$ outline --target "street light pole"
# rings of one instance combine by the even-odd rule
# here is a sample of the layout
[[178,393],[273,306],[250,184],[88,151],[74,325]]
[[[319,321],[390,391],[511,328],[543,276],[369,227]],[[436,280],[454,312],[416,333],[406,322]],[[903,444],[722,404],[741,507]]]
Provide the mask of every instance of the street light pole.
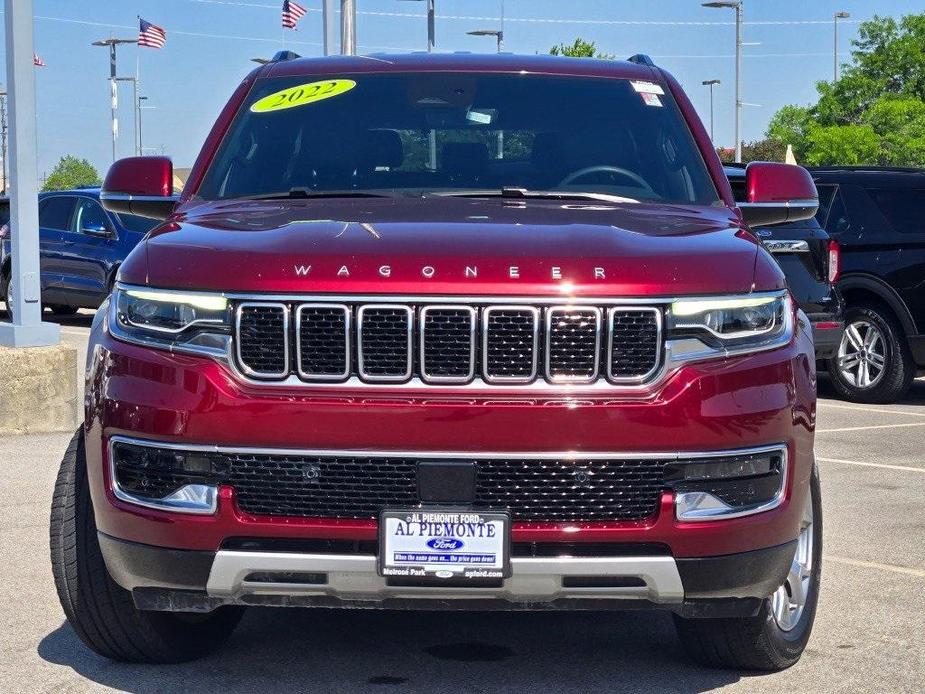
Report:
[[121,39],[112,38],[94,42],[93,41],[92,46],[109,47],[110,57],[110,74],[111,112],[112,150],[112,160],[116,161],[116,146],[118,135],[117,106],[118,108],[117,91],[116,47],[122,44],[137,44],[137,39]]
[[743,104],[741,96],[742,40],[743,0],[716,0],[703,3],[703,7],[731,9],[735,9],[735,26],[736,34],[735,57],[735,98],[734,121],[735,151],[735,163],[741,163],[741,113]]
[[356,55],[357,48],[356,39],[356,9],[355,0],[341,0],[341,53],[344,55]]
[[[490,36],[495,37],[497,53],[501,53],[503,49],[503,40],[504,34],[503,29],[494,30],[484,29],[466,32],[470,36]],[[497,135],[497,150],[496,159],[503,159],[504,143],[504,131],[499,129]],[[503,8],[502,10],[502,23],[503,21]]]
[[41,319],[41,303],[38,216],[38,198],[35,104],[35,69],[33,63],[33,0],[5,0],[4,9],[7,85],[10,109],[10,173],[13,183],[10,199],[11,257],[10,295],[6,296],[7,307],[11,310],[10,323],[0,323],[0,344],[15,347],[57,345],[61,336],[58,324],[43,323]]
[[138,95],[137,100],[137,125],[138,153],[139,157],[143,155],[142,128],[142,112],[143,108],[140,102],[148,100],[147,96]]
[[117,77],[115,82],[131,82],[133,89],[133,123],[134,127],[133,138],[134,138],[133,149],[136,156],[140,156],[140,151],[138,143],[139,121],[140,116],[139,112],[138,91],[138,80],[134,77]]
[[714,132],[714,86],[718,85],[722,82],[718,79],[704,80],[701,84],[709,87],[710,101],[710,136],[711,140],[715,147]]
[[838,49],[838,19],[846,19],[850,17],[850,13],[846,11],[839,11],[834,13],[833,18],[833,39],[834,43],[833,56],[833,81],[837,82],[839,78]]

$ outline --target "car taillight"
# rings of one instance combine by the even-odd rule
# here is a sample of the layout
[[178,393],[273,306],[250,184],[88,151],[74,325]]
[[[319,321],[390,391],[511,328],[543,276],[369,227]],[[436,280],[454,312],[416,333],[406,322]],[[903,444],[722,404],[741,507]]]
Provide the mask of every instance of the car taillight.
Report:
[[840,276],[840,248],[839,244],[835,239],[830,239],[828,246],[828,281],[833,284],[837,282]]

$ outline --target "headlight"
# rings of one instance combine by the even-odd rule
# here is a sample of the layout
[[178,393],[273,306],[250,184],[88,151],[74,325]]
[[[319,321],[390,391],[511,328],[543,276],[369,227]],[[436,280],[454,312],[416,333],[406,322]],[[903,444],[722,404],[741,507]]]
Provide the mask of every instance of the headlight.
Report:
[[789,342],[793,331],[792,303],[788,292],[768,293],[720,297],[688,298],[676,300],[671,305],[667,321],[670,338],[696,338],[708,347],[725,353],[755,351],[781,346]]
[[176,350],[211,354],[224,351],[230,334],[231,317],[227,299],[221,294],[198,292],[183,292],[139,287],[117,286],[113,292],[109,325],[110,332],[117,338],[149,346],[164,347]]

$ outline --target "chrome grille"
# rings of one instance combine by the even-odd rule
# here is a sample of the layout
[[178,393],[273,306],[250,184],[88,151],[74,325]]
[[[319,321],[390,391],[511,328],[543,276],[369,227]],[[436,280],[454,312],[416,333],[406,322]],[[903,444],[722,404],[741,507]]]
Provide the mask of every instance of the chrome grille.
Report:
[[350,337],[351,309],[345,305],[303,304],[298,307],[296,313],[296,324],[297,368],[299,376],[306,379],[333,380],[342,380],[350,374]]
[[660,363],[661,341],[661,312],[654,308],[615,307],[608,310],[608,377],[615,382],[638,382],[644,380],[654,373]]
[[659,373],[663,355],[662,306],[652,305],[618,306],[588,302],[569,305],[474,303],[377,303],[372,298],[353,303],[248,300],[238,304],[234,352],[241,373],[257,379],[295,382],[345,382],[353,379],[371,383],[466,384],[474,380],[493,385],[527,385],[541,378],[552,384],[592,384],[605,379],[615,384],[643,384]]
[[410,378],[412,371],[412,345],[413,311],[409,306],[391,305],[361,306],[358,315],[358,369],[361,377],[371,381],[402,381]]
[[601,309],[594,307],[552,307],[547,310],[546,351],[546,373],[549,380],[555,382],[574,382],[587,383],[597,380],[600,356]]
[[267,303],[244,303],[239,306],[236,317],[237,331],[237,354],[240,365],[246,374],[258,378],[279,378],[289,373],[289,363],[288,308],[285,304]]
[[438,306],[428,306],[421,309],[420,330],[420,370],[422,378],[426,381],[436,383],[463,383],[469,381],[474,376],[476,343],[475,344],[476,312],[472,307]]
[[527,306],[493,306],[484,309],[483,356],[484,361],[483,372],[487,381],[494,383],[528,383],[535,378],[537,371],[537,360],[539,336],[539,309]]

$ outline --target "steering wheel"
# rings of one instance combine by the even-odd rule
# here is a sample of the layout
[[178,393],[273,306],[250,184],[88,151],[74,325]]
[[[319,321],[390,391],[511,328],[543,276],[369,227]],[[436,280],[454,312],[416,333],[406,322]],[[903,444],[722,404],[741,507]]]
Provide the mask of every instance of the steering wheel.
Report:
[[631,180],[636,186],[644,189],[650,192],[654,192],[648,182],[640,176],[634,172],[624,168],[610,165],[595,165],[578,170],[568,175],[560,181],[557,187],[563,187],[572,184],[578,180],[593,173],[605,172],[619,175]]

